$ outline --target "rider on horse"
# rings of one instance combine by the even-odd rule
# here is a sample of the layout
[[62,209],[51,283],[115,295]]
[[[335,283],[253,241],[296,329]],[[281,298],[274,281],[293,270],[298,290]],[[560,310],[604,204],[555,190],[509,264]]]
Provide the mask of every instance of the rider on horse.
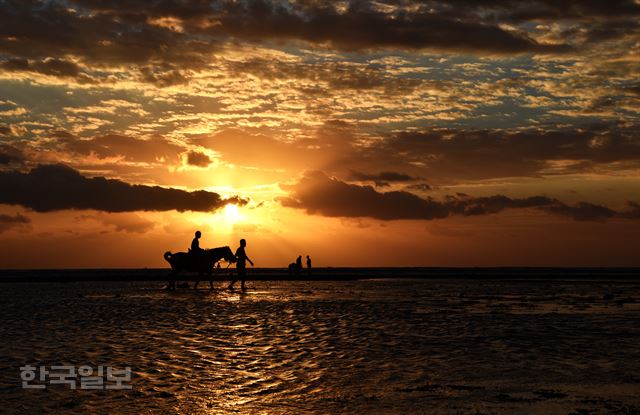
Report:
[[199,240],[201,236],[201,231],[197,230],[191,244],[191,247],[188,252],[196,263],[200,264],[204,259],[204,252],[205,250],[200,247]]
[[193,240],[192,240],[190,252],[195,253],[193,254],[198,253],[203,251],[203,250],[199,245],[199,238],[201,237],[201,233],[199,230],[195,232],[195,236]]

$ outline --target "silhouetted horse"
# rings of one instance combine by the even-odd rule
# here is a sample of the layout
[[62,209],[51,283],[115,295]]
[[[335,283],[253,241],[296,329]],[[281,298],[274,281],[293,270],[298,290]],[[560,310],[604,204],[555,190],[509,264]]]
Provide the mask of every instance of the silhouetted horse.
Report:
[[[210,249],[206,249],[197,254],[184,252],[172,253],[168,251],[164,254],[165,261],[168,261],[172,269],[169,275],[170,278],[166,289],[175,290],[175,277],[178,273],[183,271],[192,272],[197,272],[200,277],[205,273],[209,275],[210,288],[213,289],[212,278],[212,271],[215,264],[222,259],[231,263],[236,262],[236,257],[228,246]],[[194,289],[198,286],[199,280],[197,280]]]

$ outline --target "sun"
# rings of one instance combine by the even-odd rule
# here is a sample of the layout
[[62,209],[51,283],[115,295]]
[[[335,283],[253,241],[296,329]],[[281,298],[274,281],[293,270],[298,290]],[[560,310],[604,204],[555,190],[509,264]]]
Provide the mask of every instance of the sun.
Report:
[[237,205],[231,204],[227,204],[223,211],[224,219],[228,225],[232,225],[237,223],[241,221],[243,217]]

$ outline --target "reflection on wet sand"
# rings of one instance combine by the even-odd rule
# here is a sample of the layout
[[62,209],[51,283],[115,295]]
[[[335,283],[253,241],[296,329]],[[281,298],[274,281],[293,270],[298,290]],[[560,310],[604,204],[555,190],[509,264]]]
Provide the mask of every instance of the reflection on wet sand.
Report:
[[[581,413],[627,413],[640,408],[640,392],[640,285],[629,282],[555,282],[370,280],[342,282],[253,282],[248,293],[224,290],[163,292],[155,283],[4,284],[0,297],[5,321],[0,330],[3,346],[0,369],[4,409],[12,413],[35,413],[44,411],[138,413],[423,413]],[[58,384],[43,390],[22,390],[18,368],[26,363],[47,364],[132,366],[132,391],[71,391]]]

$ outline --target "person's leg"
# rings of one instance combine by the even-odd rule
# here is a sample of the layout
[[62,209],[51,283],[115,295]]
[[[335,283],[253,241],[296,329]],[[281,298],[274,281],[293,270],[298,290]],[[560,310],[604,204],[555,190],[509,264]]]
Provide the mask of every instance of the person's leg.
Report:
[[238,277],[241,281],[241,289],[242,291],[246,290],[245,285],[245,281],[246,269],[245,267],[241,267],[239,268],[238,269]]
[[[234,285],[238,280],[236,276],[235,279],[232,275],[232,281],[228,287],[228,289],[232,289]],[[237,273],[239,276],[240,270],[240,269],[237,269]]]

